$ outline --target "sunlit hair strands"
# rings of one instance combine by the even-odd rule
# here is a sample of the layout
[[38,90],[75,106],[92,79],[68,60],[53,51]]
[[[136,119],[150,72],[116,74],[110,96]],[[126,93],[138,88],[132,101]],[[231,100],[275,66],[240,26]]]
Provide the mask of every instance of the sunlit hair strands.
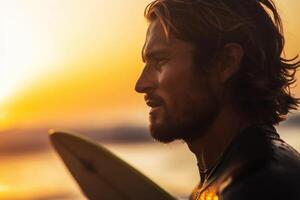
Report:
[[300,63],[297,56],[292,59],[286,59],[282,57],[284,45],[284,38],[281,20],[274,3],[270,0],[160,0],[156,0],[148,5],[145,10],[145,17],[151,22],[156,19],[160,21],[168,38],[173,37],[193,43],[196,48],[194,55],[194,60],[197,66],[204,71],[212,67],[212,62],[221,51],[225,44],[232,42],[240,44],[244,50],[244,54],[240,69],[226,84],[228,94],[229,94],[242,111],[264,123],[277,124],[285,119],[285,116],[292,110],[296,110],[300,102],[300,99],[295,97],[291,94],[290,89],[296,81],[295,74],[300,65]]

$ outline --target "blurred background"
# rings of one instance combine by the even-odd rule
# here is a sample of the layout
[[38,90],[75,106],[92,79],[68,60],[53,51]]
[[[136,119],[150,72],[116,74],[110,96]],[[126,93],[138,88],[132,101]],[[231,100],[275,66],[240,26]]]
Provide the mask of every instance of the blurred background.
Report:
[[[177,142],[167,145],[156,143],[150,138],[147,130],[148,110],[141,95],[134,92],[134,84],[142,69],[141,48],[144,41],[147,24],[143,16],[144,9],[150,0],[17,0],[0,0],[0,199],[10,200],[29,199],[35,200],[58,199],[84,199],[78,187],[49,143],[47,131],[51,128],[72,130],[96,139],[122,158],[140,170],[175,196],[184,198],[190,193],[198,180],[198,174],[194,157],[183,143]],[[277,5],[282,16],[285,29],[286,41],[285,53],[287,58],[293,57],[300,52],[300,29],[299,18],[300,2],[295,0],[276,0]],[[281,136],[296,149],[300,152],[300,113],[296,110],[288,121],[277,127]],[[299,80],[292,90],[293,95],[300,96]],[[296,76],[300,79],[300,71]]]

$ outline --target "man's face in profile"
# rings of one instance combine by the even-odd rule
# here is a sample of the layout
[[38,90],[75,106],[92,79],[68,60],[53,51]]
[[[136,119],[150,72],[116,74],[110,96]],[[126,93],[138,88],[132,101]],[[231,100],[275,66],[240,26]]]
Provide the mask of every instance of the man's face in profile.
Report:
[[170,142],[176,139],[190,140],[199,136],[212,122],[215,118],[219,110],[217,100],[214,93],[214,77],[208,74],[201,74],[201,71],[196,69],[203,66],[196,66],[193,59],[194,53],[194,47],[192,43],[186,42],[175,38],[171,36],[168,40],[161,25],[158,20],[154,20],[149,26],[142,54],[145,65],[143,71],[136,84],[136,92],[145,93],[145,98],[147,105],[151,107],[149,114],[151,136],[156,139],[162,142]]

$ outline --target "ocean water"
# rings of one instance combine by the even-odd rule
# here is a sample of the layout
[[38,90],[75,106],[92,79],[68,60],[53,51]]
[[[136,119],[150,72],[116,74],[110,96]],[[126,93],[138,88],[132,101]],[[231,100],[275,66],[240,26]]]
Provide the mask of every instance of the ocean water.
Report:
[[[0,156],[0,200],[23,200],[27,199],[34,200],[43,200],[58,199],[65,200],[70,199],[74,200],[85,199],[76,183],[71,176],[59,158],[53,150],[44,151],[21,155],[9,156]],[[188,149],[184,143],[178,142],[169,144],[151,143],[146,143],[124,144],[118,144],[108,143],[103,145],[141,171],[173,195],[181,199],[185,199],[189,194],[198,181],[198,172],[196,166],[196,161],[193,155]],[[300,132],[299,128],[282,127],[278,129],[281,137],[298,151],[300,151]]]

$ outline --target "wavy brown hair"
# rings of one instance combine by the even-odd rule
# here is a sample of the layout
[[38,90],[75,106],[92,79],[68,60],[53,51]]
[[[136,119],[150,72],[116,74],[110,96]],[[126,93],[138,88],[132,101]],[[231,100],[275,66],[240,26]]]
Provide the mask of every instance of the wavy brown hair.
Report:
[[296,110],[300,102],[300,99],[295,97],[291,94],[290,89],[296,81],[295,75],[300,63],[297,56],[291,59],[286,59],[282,57],[285,40],[284,39],[281,19],[272,0],[155,0],[146,7],[145,12],[145,17],[151,22],[157,19],[163,25],[164,31],[167,37],[173,36],[179,39],[193,43],[196,47],[195,54],[195,63],[205,71],[220,52],[226,43],[233,42],[240,44],[244,51],[244,55],[241,64],[240,70],[232,76],[226,85],[232,98],[242,111],[248,113],[249,116],[262,122],[275,125],[284,120],[287,114],[292,110]]

